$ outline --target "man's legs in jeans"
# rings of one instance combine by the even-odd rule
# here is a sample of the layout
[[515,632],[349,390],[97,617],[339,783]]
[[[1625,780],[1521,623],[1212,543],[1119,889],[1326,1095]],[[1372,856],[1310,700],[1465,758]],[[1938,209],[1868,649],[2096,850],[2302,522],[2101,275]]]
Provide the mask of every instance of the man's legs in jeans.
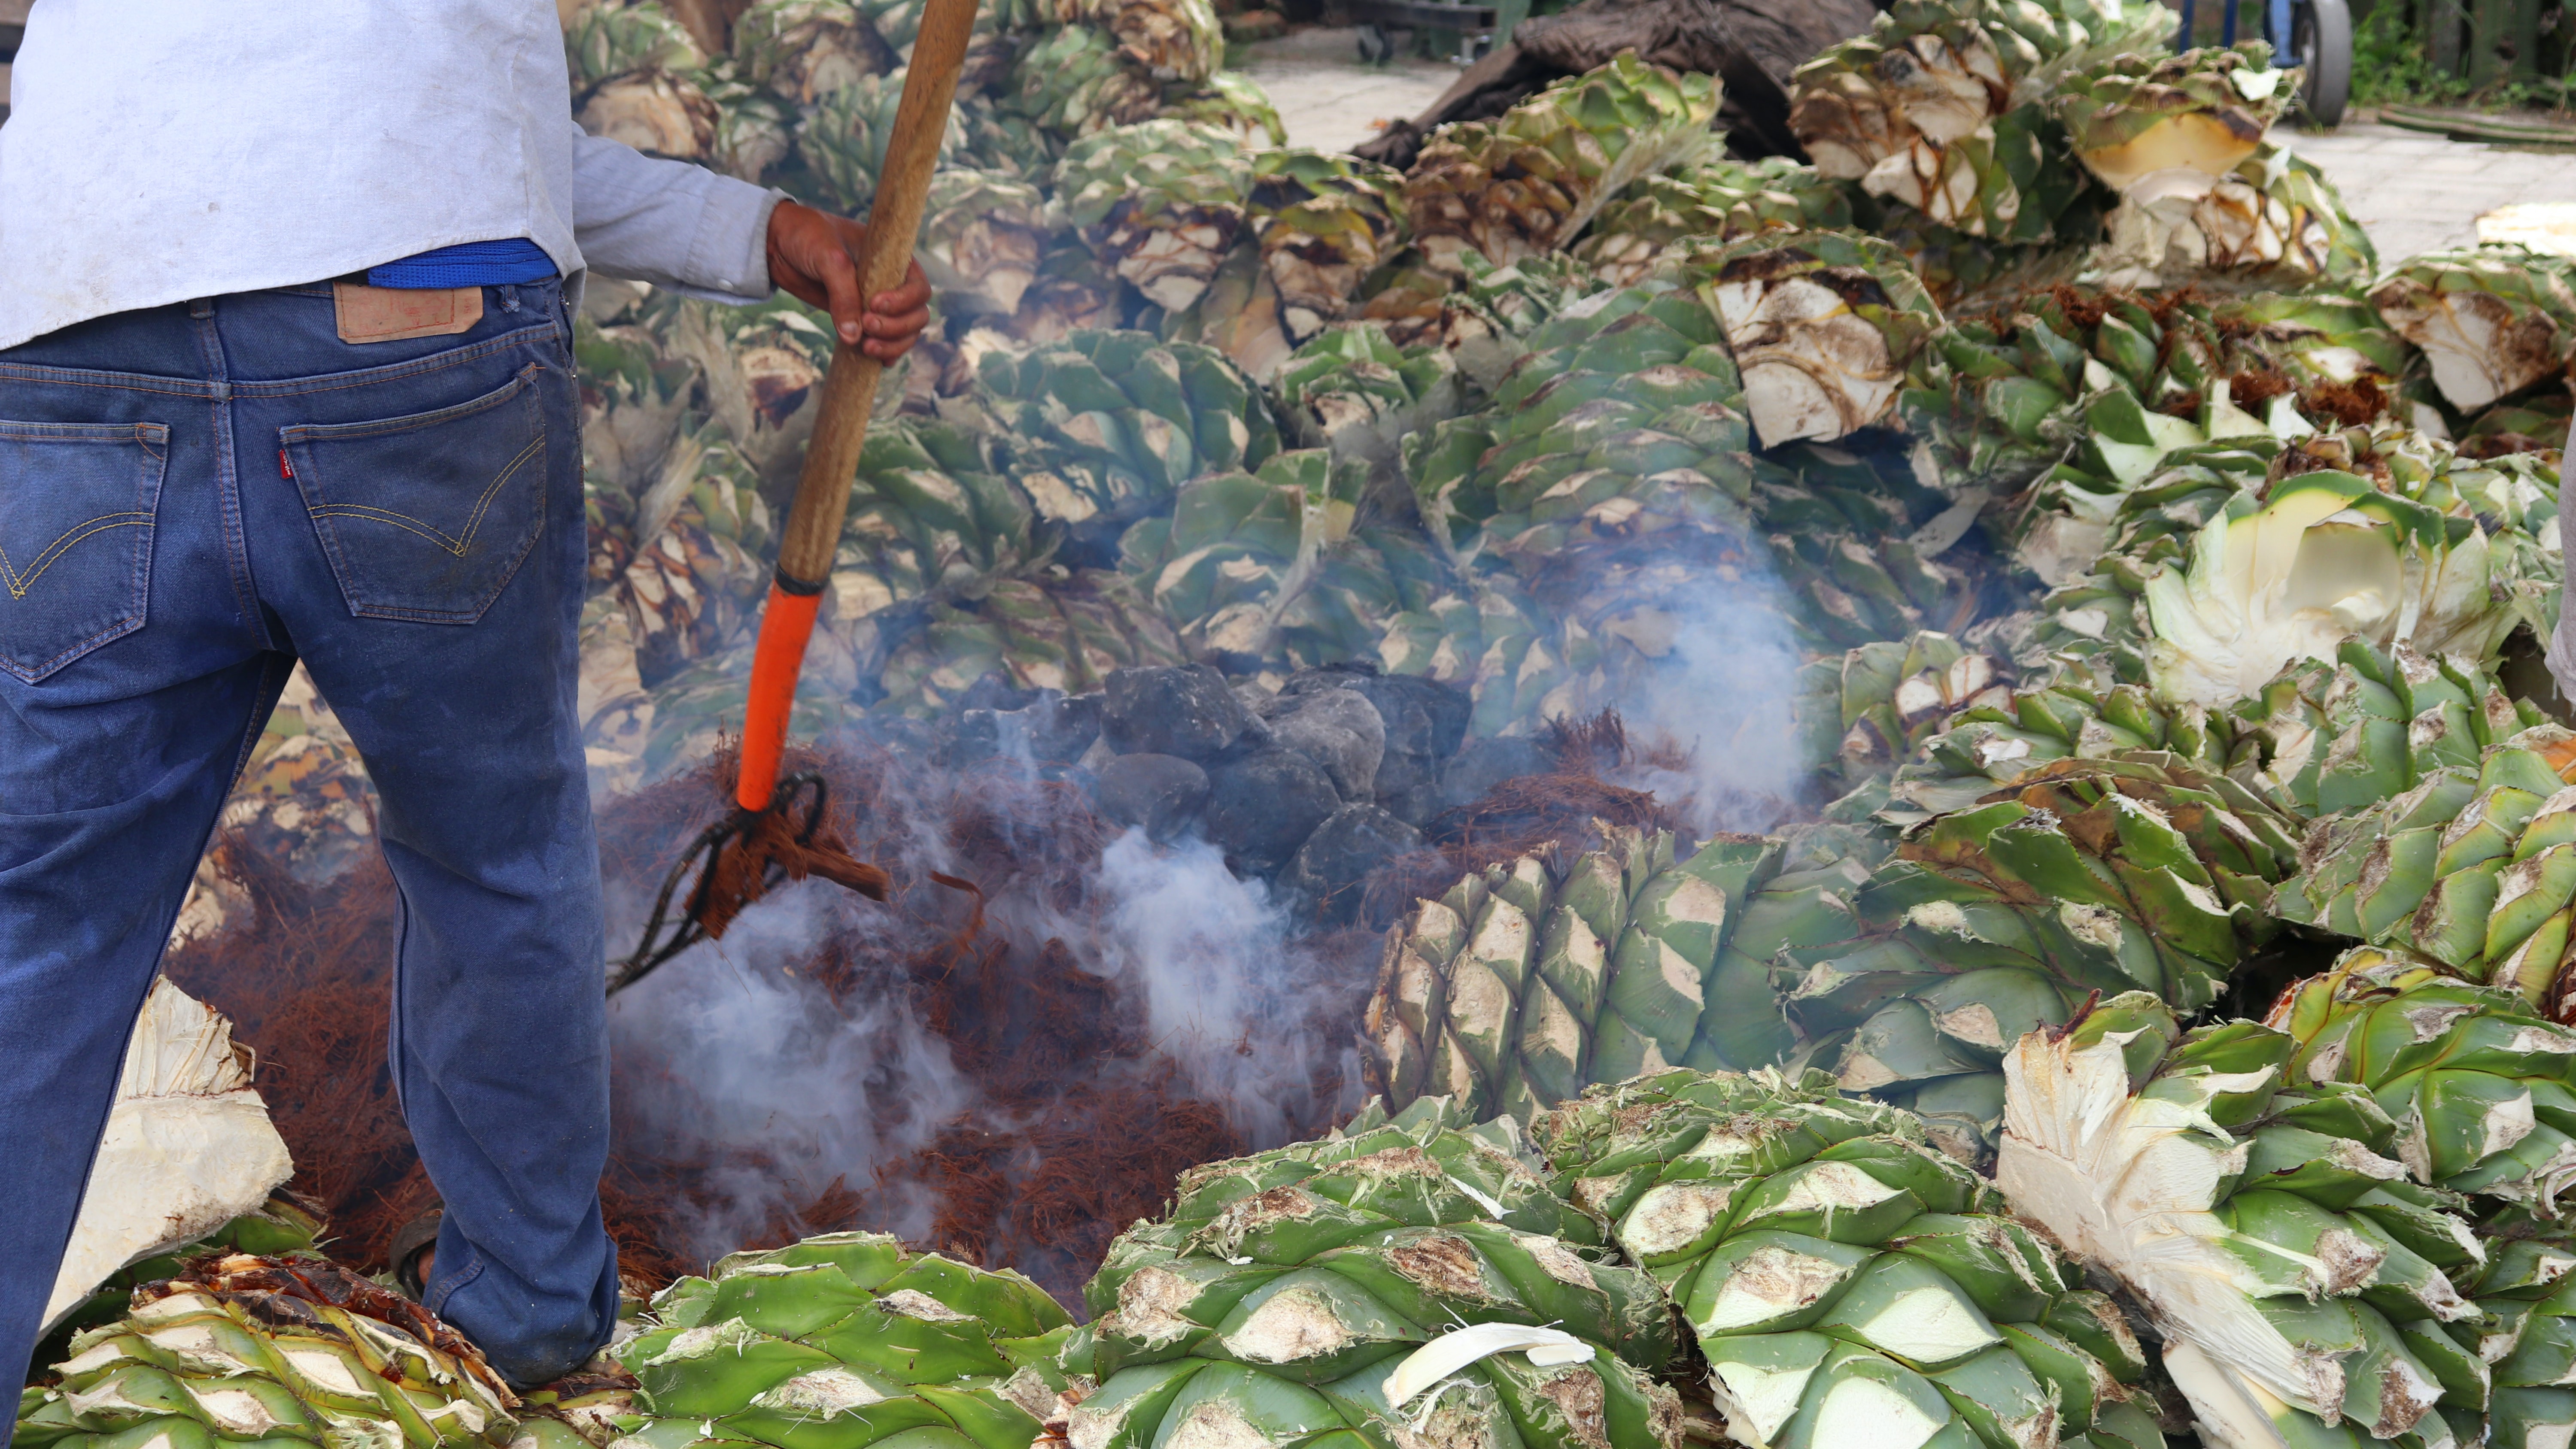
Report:
[[[392,1060],[408,1123],[449,1210],[429,1299],[519,1383],[541,1382],[581,1362],[613,1326],[616,1271],[595,1198],[606,1145],[606,1059],[596,858],[572,705],[583,556],[577,417],[557,288],[487,289],[486,320],[464,336],[353,346],[337,340],[328,288],[295,289],[103,319],[0,354],[0,541],[14,573],[0,600],[0,1162],[0,1363],[24,1361],[76,1205],[131,1021],[222,795],[296,653],[351,731],[379,791],[383,843],[401,895]],[[37,575],[25,560],[88,526]]]

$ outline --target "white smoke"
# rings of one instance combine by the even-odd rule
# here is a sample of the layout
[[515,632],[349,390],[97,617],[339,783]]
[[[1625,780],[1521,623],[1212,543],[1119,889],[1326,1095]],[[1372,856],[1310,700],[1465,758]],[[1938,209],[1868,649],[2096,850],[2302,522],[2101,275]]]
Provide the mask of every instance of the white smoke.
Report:
[[1804,757],[1795,720],[1801,654],[1780,601],[1781,585],[1762,568],[1737,579],[1706,576],[1680,603],[1667,606],[1668,652],[1616,703],[1632,739],[1651,744],[1665,739],[1690,753],[1687,768],[1632,768],[1620,782],[1655,792],[1692,831],[1704,837],[1718,831],[1764,832],[1781,820],[1817,762]]
[[611,1000],[613,1049],[647,1068],[620,1074],[621,1110],[673,1145],[705,1144],[717,1150],[686,1225],[695,1251],[711,1258],[760,1234],[774,1213],[808,1204],[837,1181],[870,1197],[869,1227],[917,1240],[929,1234],[932,1205],[924,1193],[875,1193],[877,1173],[926,1146],[943,1125],[976,1106],[976,1092],[952,1065],[948,1046],[916,1020],[891,973],[863,978],[840,997],[795,971],[831,934],[868,933],[870,915],[844,906],[836,885],[810,882],[783,888],[742,916],[722,940],[694,947]]
[[[1085,964],[1100,975],[1123,979],[1143,997],[1153,1049],[1178,1065],[1193,1090],[1224,1105],[1235,1128],[1256,1151],[1292,1140],[1300,1120],[1314,1121],[1313,1107],[1329,1107],[1337,1117],[1357,1108],[1357,1053],[1321,1038],[1311,1024],[1333,1006],[1314,983],[1302,947],[1289,941],[1289,922],[1261,882],[1236,879],[1216,847],[1194,836],[1161,846],[1133,827],[1103,851],[1098,883],[1111,900],[1096,960]],[[1328,1061],[1337,1096],[1314,1103],[1317,1068]]]

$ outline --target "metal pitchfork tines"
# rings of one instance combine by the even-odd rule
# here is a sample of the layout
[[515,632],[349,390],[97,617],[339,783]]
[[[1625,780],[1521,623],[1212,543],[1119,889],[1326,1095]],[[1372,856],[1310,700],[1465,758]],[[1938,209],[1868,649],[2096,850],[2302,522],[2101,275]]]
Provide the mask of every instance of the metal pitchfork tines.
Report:
[[[891,878],[880,868],[854,859],[834,832],[825,829],[829,787],[819,773],[801,772],[778,780],[771,804],[757,811],[739,806],[697,835],[660,888],[636,953],[614,964],[606,989],[611,996],[701,941],[718,938],[743,909],[783,883],[819,876],[882,902],[888,895]],[[810,795],[799,820],[799,799]],[[671,914],[676,897],[681,904],[678,916]]]
[[[621,990],[699,940],[717,938],[743,908],[783,881],[818,875],[883,901],[891,885],[884,871],[854,859],[824,824],[827,796],[819,776],[779,776],[798,676],[834,558],[883,366],[852,343],[842,342],[830,365],[762,617],[750,676],[735,811],[700,835],[663,886],[642,946],[609,976],[608,991]],[[877,186],[858,274],[867,299],[895,290],[905,280],[975,17],[976,0],[926,0]],[[699,876],[679,922],[669,923],[670,903],[694,864]],[[797,823],[791,803],[810,787],[814,801]]]

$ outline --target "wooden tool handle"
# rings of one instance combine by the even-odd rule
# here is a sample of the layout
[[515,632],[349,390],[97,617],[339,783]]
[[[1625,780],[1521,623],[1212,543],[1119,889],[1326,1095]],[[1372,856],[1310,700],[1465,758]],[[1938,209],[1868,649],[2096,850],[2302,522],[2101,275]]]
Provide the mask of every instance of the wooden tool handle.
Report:
[[[869,217],[865,257],[860,268],[864,299],[899,288],[907,275],[975,17],[977,0],[927,0]],[[782,587],[818,591],[830,575],[850,491],[865,439],[883,366],[847,342],[837,344],[778,557],[777,574]]]
[[[851,343],[840,342],[823,384],[816,423],[782,539],[750,677],[736,801],[744,810],[765,810],[772,801],[802,661],[834,560],[851,490],[865,442],[883,366]],[[877,187],[859,270],[863,302],[901,286],[908,272],[976,13],[976,0],[927,0]]]

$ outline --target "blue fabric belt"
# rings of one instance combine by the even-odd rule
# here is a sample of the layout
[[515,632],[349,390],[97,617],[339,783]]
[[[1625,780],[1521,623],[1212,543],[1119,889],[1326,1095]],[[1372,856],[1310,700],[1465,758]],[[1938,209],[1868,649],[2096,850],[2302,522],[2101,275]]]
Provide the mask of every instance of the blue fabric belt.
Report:
[[532,239],[475,242],[442,248],[369,269],[367,277],[370,286],[397,289],[429,289],[529,283],[551,280],[559,275],[556,265]]

